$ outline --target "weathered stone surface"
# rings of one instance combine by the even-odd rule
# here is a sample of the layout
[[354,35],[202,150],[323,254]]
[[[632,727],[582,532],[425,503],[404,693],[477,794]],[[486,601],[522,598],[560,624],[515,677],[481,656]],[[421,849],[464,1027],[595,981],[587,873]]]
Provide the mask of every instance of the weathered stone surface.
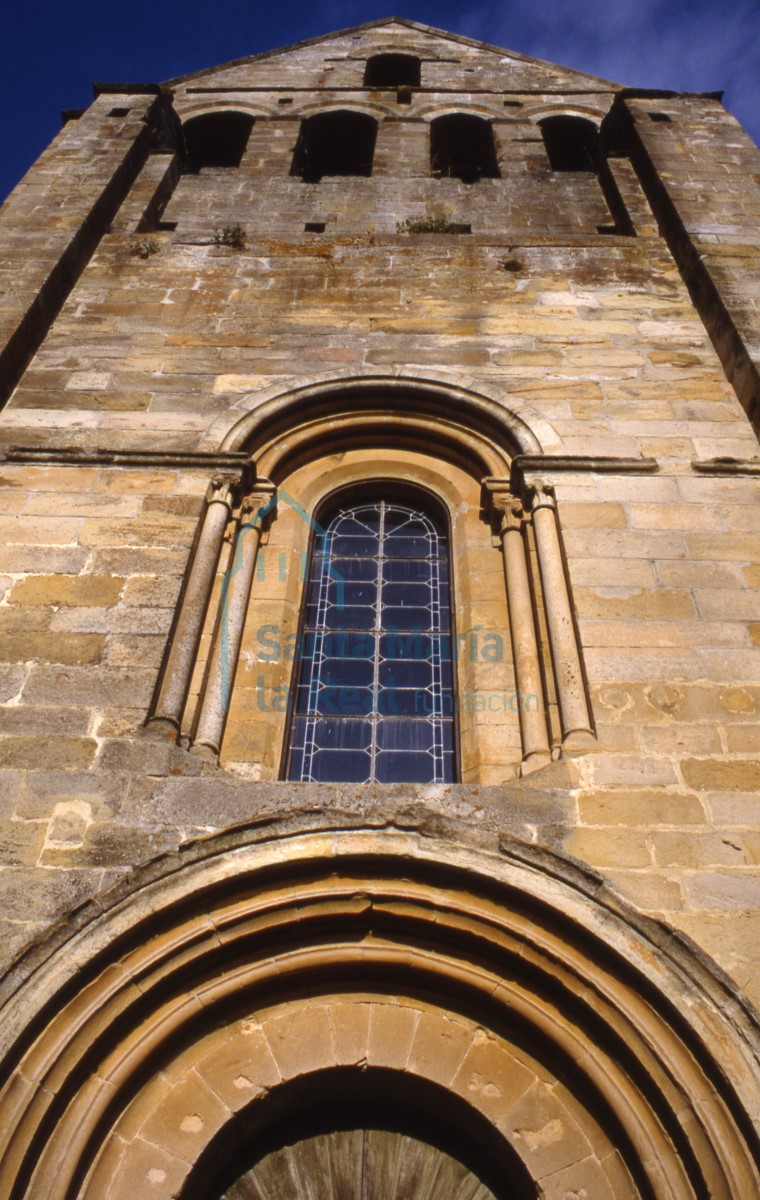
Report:
[[23,867],[30,867],[37,864],[44,839],[44,826],[39,822],[32,823],[28,822],[8,821],[0,819],[0,866]]
[[104,646],[104,639],[97,635],[73,633],[35,632],[7,634],[0,633],[0,653],[6,662],[36,662],[78,665],[99,662]]
[[606,829],[602,830],[584,829],[575,829],[566,839],[565,846],[569,853],[585,861],[593,861],[601,867],[648,867],[652,861],[647,838],[643,833],[635,833],[629,829],[623,831]]
[[92,738],[48,737],[41,741],[34,737],[19,737],[5,736],[0,739],[0,766],[11,768],[33,768],[45,770],[56,770],[65,769],[78,770],[88,766],[93,762],[98,745]]
[[39,888],[40,871],[33,868],[13,870],[6,868],[0,871],[0,902],[5,913],[13,913],[17,920],[33,923],[38,927],[40,921],[55,922],[62,912],[68,912],[99,890],[103,883],[103,872],[99,870],[59,870],[52,872],[48,887]]
[[20,666],[2,665],[0,669],[0,703],[6,703],[20,693],[26,678],[26,670]]
[[12,707],[6,706],[0,708],[0,735],[22,735],[44,737],[55,735],[84,736],[89,732],[92,721],[92,711],[86,708],[69,708],[62,706],[38,706],[30,707],[20,704]]
[[109,607],[118,601],[123,581],[113,576],[73,576],[55,575],[51,576],[32,576],[18,581],[14,587],[9,598],[10,603],[30,606],[43,605],[77,607],[100,606]]
[[[160,1043],[160,1072],[141,1061],[117,1131],[111,1131],[84,1200],[177,1195],[206,1138],[287,1078],[338,1068],[416,1073],[447,1089],[517,1140],[543,1195],[632,1200],[636,1192],[623,1160],[643,1134],[643,1107],[623,1155],[583,1103],[589,1063],[600,1086],[614,1074],[611,1046],[652,1034],[642,988],[625,994],[631,1025],[579,1043],[555,1080],[546,1034],[527,1036],[541,1064],[457,1010],[499,1002],[543,945],[524,931],[498,950],[500,976],[484,981],[487,955],[456,955],[472,914],[463,901],[440,984],[432,971],[419,994],[442,991],[446,1009],[409,998],[409,980],[435,950],[455,898],[492,895],[472,864],[480,853],[506,880],[526,869],[544,886],[536,911],[573,877],[566,932],[591,912],[601,941],[615,912],[638,939],[648,915],[647,1005],[690,936],[700,979],[721,990],[710,958],[745,992],[704,993],[689,980],[666,1003],[688,1023],[712,1011],[727,1046],[733,1021],[759,1001],[760,553],[757,438],[760,157],[714,97],[621,95],[615,85],[405,24],[384,23],[173,82],[171,93],[102,93],[81,120],[70,122],[0,213],[0,565],[0,964],[8,990],[34,976],[50,936],[61,942],[92,911],[164,874],[181,918],[150,933],[148,955],[176,943],[190,987],[128,974],[144,948],[125,941],[104,973],[148,1009],[159,992],[172,1044]],[[368,495],[437,497],[452,546],[459,781],[450,785],[286,783],[287,746],[308,553],[330,496]],[[310,909],[314,873],[294,871],[286,888],[299,888],[293,958],[272,961],[285,888],[235,943],[236,864],[199,897],[184,892],[188,862],[240,826],[276,874],[313,833],[332,878],[324,909]],[[303,182],[292,163],[303,117],[347,106],[378,120],[373,172]],[[235,522],[252,487],[257,512],[271,477],[279,490],[241,606],[239,659],[219,670],[220,751],[198,745],[213,646],[229,645]],[[395,883],[419,854],[438,883],[410,944],[397,935],[415,904],[366,895],[367,879],[345,881],[332,859],[344,834],[364,862],[385,832],[399,838]],[[430,171],[430,119],[453,106],[490,121],[500,175],[471,182]],[[591,951],[579,938],[573,969],[556,967],[536,1003],[552,1030],[615,1002],[633,963],[611,937],[599,959],[621,954],[615,985],[594,991]],[[174,126],[206,109],[248,112],[255,121],[238,165],[182,171]],[[579,105],[615,144],[602,172],[552,170],[538,121]],[[367,55],[391,50],[421,57],[421,83],[408,94],[363,86]],[[120,1061],[89,1031],[104,1072],[87,1086],[109,1095],[149,1048],[137,1033]],[[273,1011],[241,1015],[241,975],[272,967]],[[658,1096],[700,1074],[668,1060],[677,1035],[669,1026]],[[676,1194],[660,1143],[648,1150],[653,1194]],[[180,680],[170,721],[148,722],[173,670]],[[343,908],[361,915],[359,951],[340,932]],[[734,1080],[716,1036],[711,1087]],[[527,674],[541,736],[516,700]],[[214,968],[195,981],[192,956],[208,941]],[[504,562],[503,519],[526,578]],[[209,918],[216,887],[231,887],[229,907]],[[492,921],[530,909],[514,892]],[[244,245],[227,245],[214,232],[240,224]],[[68,1095],[56,1078],[43,1082],[41,1099]],[[699,1093],[700,1120],[724,1100]],[[343,980],[386,993],[339,993]],[[323,924],[331,945],[309,957]],[[79,1020],[90,1003],[71,986]],[[656,1038],[640,1074],[655,1070]],[[205,561],[202,595],[189,586]]]
[[701,790],[757,792],[760,787],[760,761],[740,759],[724,762],[702,759],[686,759],[681,765],[684,778],[688,785]]
[[0,773],[0,815],[10,817],[14,810],[20,790],[22,777],[19,772],[3,770]]
[[127,868],[149,860],[176,846],[176,834],[171,829],[159,832],[107,822],[97,822],[90,827],[81,843],[54,841],[49,839],[40,857],[40,865],[46,867],[78,867]]
[[[103,668],[85,670],[77,665],[69,667],[37,666],[32,668],[24,692],[24,702],[49,704],[59,702],[73,705],[77,703],[87,706],[112,705],[120,701],[131,706],[137,703],[148,704],[154,680],[153,673],[138,669],[114,670]],[[102,644],[102,639],[80,634],[87,645]],[[63,645],[77,635],[61,634],[60,638]]]

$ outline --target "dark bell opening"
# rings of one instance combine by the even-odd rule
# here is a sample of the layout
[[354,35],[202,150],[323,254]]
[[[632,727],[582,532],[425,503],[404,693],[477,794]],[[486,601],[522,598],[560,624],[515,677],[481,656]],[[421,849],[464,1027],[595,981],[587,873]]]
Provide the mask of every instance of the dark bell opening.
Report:
[[574,116],[557,116],[548,118],[540,122],[540,126],[551,168],[555,171],[580,172],[597,172],[601,155],[598,144],[598,132],[593,122]]
[[483,178],[498,178],[500,174],[497,163],[491,125],[487,120],[471,115],[453,114],[437,118],[431,123],[430,148],[431,172],[434,176],[458,178],[466,183],[474,183]]
[[347,111],[318,114],[303,121],[295,150],[291,175],[300,176],[304,182],[318,182],[323,176],[371,176],[378,122],[365,114]]
[[186,157],[186,170],[190,173],[198,173],[201,169],[209,167],[239,167],[255,120],[247,114],[235,112],[221,112],[201,115],[187,121],[183,128]]
[[374,56],[367,60],[364,79],[364,86],[374,88],[420,87],[421,69],[420,59],[412,55],[389,53]]

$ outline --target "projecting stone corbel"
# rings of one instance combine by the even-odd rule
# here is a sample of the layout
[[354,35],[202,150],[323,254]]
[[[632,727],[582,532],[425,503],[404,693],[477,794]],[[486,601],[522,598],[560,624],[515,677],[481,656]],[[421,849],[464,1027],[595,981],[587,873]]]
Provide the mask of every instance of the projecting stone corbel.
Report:
[[223,579],[220,602],[220,612],[195,735],[193,749],[210,751],[215,757],[219,754],[231,697],[231,690],[237,664],[259,546],[261,542],[263,525],[273,512],[276,504],[276,488],[267,480],[259,480],[243,504],[235,537],[233,563]]

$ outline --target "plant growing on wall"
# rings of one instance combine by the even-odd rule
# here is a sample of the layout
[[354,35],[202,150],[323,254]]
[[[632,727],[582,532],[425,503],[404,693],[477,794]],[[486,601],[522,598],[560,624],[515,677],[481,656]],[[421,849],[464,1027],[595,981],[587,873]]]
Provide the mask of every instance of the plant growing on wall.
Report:
[[246,245],[246,232],[243,226],[239,224],[232,224],[223,227],[214,231],[213,238],[214,244],[228,246],[237,249],[244,249]]
[[471,232],[471,225],[456,222],[452,222],[443,217],[435,217],[430,216],[420,219],[408,219],[402,222],[397,222],[396,227],[398,233],[445,233],[458,234]]
[[129,248],[129,252],[131,256],[143,259],[147,259],[158,253],[160,248],[159,243],[156,238],[145,238],[132,243]]

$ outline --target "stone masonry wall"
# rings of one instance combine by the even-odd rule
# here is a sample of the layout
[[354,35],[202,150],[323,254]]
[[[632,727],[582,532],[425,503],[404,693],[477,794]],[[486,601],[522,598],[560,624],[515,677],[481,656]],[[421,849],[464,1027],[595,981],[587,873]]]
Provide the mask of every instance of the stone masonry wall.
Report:
[[[183,839],[290,808],[321,806],[335,823],[429,821],[446,810],[476,828],[480,822],[577,857],[640,907],[692,937],[758,1003],[760,848],[756,796],[760,778],[760,634],[757,440],[647,198],[634,159],[610,160],[637,236],[596,232],[608,218],[595,176],[553,176],[535,128],[537,115],[566,107],[603,116],[615,97],[612,85],[417,31],[379,29],[176,82],[176,109],[185,117],[214,104],[255,111],[256,123],[242,167],[181,177],[160,219],[176,229],[139,228],[175,158],[164,146],[148,158],[0,415],[0,766],[0,904],[5,962],[72,908],[157,854],[171,853]],[[306,785],[251,784],[186,750],[140,733],[154,693],[214,464],[171,465],[160,456],[219,451],[224,435],[266,395],[311,380],[356,375],[443,379],[499,397],[531,426],[556,466],[541,471],[554,484],[600,749],[499,788],[324,790],[307,796]],[[305,185],[287,175],[300,114],[336,102],[369,103],[382,121],[374,177]],[[503,178],[470,185],[427,177],[422,139],[426,117],[453,101],[443,88],[463,88],[455,103],[494,116]],[[366,96],[359,79],[366,54],[392,44],[420,54],[430,87],[401,111],[393,96]],[[103,97],[36,167],[2,213],[9,223],[52,172],[60,196],[90,142]],[[395,222],[439,212],[472,225],[472,234],[397,233]],[[213,244],[214,230],[238,221],[247,230],[244,249]],[[106,174],[115,170],[130,129],[104,134]],[[750,343],[752,274],[736,335]],[[657,470],[623,474],[614,461],[656,459]],[[118,465],[107,455],[154,453],[154,464]],[[742,161],[723,160],[720,179],[747,174]],[[702,211],[724,202],[704,183]],[[606,467],[578,466],[577,456],[606,459]],[[311,220],[326,221],[323,235],[303,231]],[[134,252],[147,238],[157,247],[145,258]],[[11,246],[9,270],[25,255]],[[731,279],[718,283],[733,304]]]
[[60,306],[105,232],[148,155],[151,145],[158,142],[166,107],[156,87],[146,94],[132,93],[126,107],[115,105],[113,95],[101,94],[79,121],[67,125],[0,209],[0,237],[3,246],[0,273],[0,401],[4,403],[58,313]]
[[639,171],[667,234],[672,249],[740,400],[757,429],[760,391],[760,352],[757,328],[757,297],[760,280],[760,177],[757,147],[715,97],[687,97],[659,99],[632,98],[625,105],[631,125],[629,136]]

